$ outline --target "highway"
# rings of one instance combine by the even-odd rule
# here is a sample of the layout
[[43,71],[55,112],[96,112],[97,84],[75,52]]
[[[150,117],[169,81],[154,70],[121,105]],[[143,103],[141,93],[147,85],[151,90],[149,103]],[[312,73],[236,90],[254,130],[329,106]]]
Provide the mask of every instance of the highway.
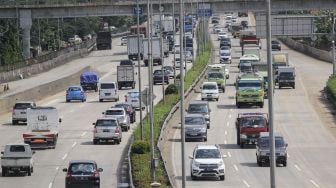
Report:
[[[117,168],[127,141],[130,137],[136,125],[131,124],[131,130],[127,132],[123,132],[123,138],[120,145],[103,144],[99,145],[93,145],[92,141],[93,133],[93,127],[92,123],[95,122],[96,118],[101,116],[103,111],[114,104],[116,102],[98,102],[98,92],[87,92],[87,100],[85,103],[77,102],[66,103],[65,100],[65,91],[36,102],[39,106],[55,106],[63,120],[60,128],[58,141],[56,149],[38,150],[34,156],[34,173],[30,176],[23,177],[14,175],[10,177],[0,177],[0,181],[1,187],[20,188],[24,187],[45,188],[60,188],[65,186],[65,173],[61,170],[68,167],[68,161],[79,159],[92,159],[97,161],[98,166],[104,170],[101,174],[101,187],[117,187]],[[127,59],[126,46],[120,46],[120,38],[115,38],[113,42],[112,50],[95,51],[86,57],[72,61],[65,65],[57,68],[59,74],[63,74],[71,69],[79,68],[78,63],[91,66],[91,67],[102,74],[101,80],[116,80],[116,67],[122,59]],[[2,146],[8,143],[22,143],[22,133],[27,129],[25,124],[14,126],[11,125],[11,113],[0,115],[0,142]],[[148,87],[148,76],[147,67],[141,66],[142,88]],[[153,103],[157,103],[162,97],[162,86],[157,84],[154,88],[155,99]],[[124,96],[130,89],[126,90],[119,90],[120,102],[124,102]],[[45,73],[37,76],[41,82],[45,78],[55,76]],[[165,64],[172,65],[173,56],[172,54],[167,58],[165,58]],[[139,121],[139,111],[137,111],[137,124]],[[190,69],[192,64],[188,63],[187,68]],[[162,67],[156,65],[154,69],[159,69]],[[138,92],[138,83],[135,89]],[[136,73],[138,71],[136,62]],[[171,78],[170,83],[174,82]],[[180,38],[177,36],[176,41]],[[36,76],[30,79],[35,79]]]
[[[335,122],[334,118],[324,102],[322,91],[329,76],[332,72],[332,65],[328,63],[317,60],[292,50],[283,45],[281,51],[289,53],[290,64],[294,65],[296,70],[296,89],[283,89],[279,90],[276,86],[274,97],[274,124],[276,131],[280,132],[285,138],[288,145],[288,162],[287,167],[280,166],[276,168],[276,183],[279,188],[291,187],[304,188],[334,188],[336,184],[336,165],[334,161],[336,155]],[[186,142],[186,154],[185,158],[186,164],[186,187],[200,187],[261,188],[265,188],[270,187],[270,167],[258,167],[255,154],[256,150],[254,146],[242,149],[236,144],[236,136],[235,121],[238,113],[249,112],[268,112],[268,100],[266,100],[264,108],[249,108],[237,109],[235,105],[235,88],[233,85],[238,72],[237,64],[241,55],[238,39],[233,39],[233,62],[230,66],[230,78],[225,93],[220,93],[220,98],[218,102],[210,101],[211,115],[211,127],[208,131],[208,140],[205,144],[219,144],[223,154],[228,155],[225,159],[226,169],[226,176],[225,181],[220,181],[216,179],[208,179],[192,181],[190,175],[190,160],[187,156],[191,156],[194,148],[197,144],[204,144],[201,142]],[[170,141],[172,152],[168,154],[172,159],[173,177],[177,183],[177,187],[181,187],[181,177],[182,173],[181,160],[181,154],[180,131],[178,128]],[[219,62],[218,52],[219,48],[219,44],[217,41],[217,35],[212,34],[215,48],[215,63]],[[266,43],[263,39],[262,44],[262,59],[266,61]],[[171,126],[179,124],[179,118],[173,118],[174,121],[169,123]],[[194,93],[192,98],[201,100],[200,93]],[[224,16],[221,19],[223,25]]]

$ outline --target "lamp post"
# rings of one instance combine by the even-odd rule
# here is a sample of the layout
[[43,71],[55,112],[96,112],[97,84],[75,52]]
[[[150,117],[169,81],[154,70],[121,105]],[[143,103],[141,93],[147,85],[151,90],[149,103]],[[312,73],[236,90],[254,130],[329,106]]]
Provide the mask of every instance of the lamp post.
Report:
[[176,82],[176,71],[175,56],[175,30],[176,32],[175,23],[175,9],[174,5],[175,7],[174,3],[175,4],[174,0],[173,0],[172,5],[172,14],[173,20],[172,18],[173,26],[173,45],[174,43],[173,50],[174,50],[173,53],[173,60],[174,76],[174,85]]
[[160,19],[159,29],[160,37],[160,53],[161,63],[162,79],[162,91],[163,99],[163,103],[165,103],[165,97],[164,80],[164,67],[163,69],[164,65],[164,61],[163,46],[163,37],[162,20],[162,16],[163,6],[161,4],[161,0],[159,2],[159,9],[160,15],[159,13]]
[[333,75],[336,75],[335,55],[335,18],[333,13],[331,14],[332,24],[332,33],[331,31],[332,35],[332,55],[333,71]]

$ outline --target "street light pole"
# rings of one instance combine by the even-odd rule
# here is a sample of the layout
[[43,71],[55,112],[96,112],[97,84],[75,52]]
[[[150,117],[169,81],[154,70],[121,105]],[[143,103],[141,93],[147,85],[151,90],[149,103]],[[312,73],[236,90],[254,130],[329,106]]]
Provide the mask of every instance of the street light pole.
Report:
[[159,26],[160,40],[160,53],[161,63],[162,79],[162,89],[163,101],[163,105],[165,102],[165,96],[164,79],[164,62],[163,45],[163,34],[162,30],[163,32],[162,25],[162,14],[163,8],[161,4],[161,0],[159,2],[159,10],[160,22]]
[[266,30],[267,52],[268,72],[268,93],[269,101],[268,99],[269,109],[269,123],[270,153],[270,182],[271,188],[276,188],[275,169],[276,165],[275,160],[275,152],[274,125],[274,114],[273,109],[274,111],[273,102],[273,89],[274,91],[273,83],[274,85],[273,78],[272,55],[271,42],[271,34],[272,36],[271,29],[271,0],[267,0],[267,5]]
[[335,18],[333,13],[332,15],[332,55],[333,71],[333,75],[336,75],[335,55]]
[[172,14],[173,20],[172,18],[173,26],[173,45],[174,43],[173,50],[173,60],[174,76],[174,85],[176,82],[176,72],[175,57],[175,30],[176,32],[175,23],[175,10],[174,3],[175,5],[175,0],[173,0],[172,5]]
[[141,50],[140,41],[140,37],[139,20],[139,0],[136,0],[137,8],[137,38],[138,56],[138,75],[139,91],[140,105],[139,103],[140,109],[140,120],[141,136],[141,140],[145,139],[144,138],[143,131],[143,124],[142,104],[141,99],[142,101],[142,93],[141,70],[141,61],[140,48]]
[[[185,188],[186,186],[186,181],[185,162],[185,136],[184,117],[184,70],[183,66],[180,66],[180,98],[181,96],[180,103],[180,112],[181,118],[180,116],[181,126],[181,155],[182,173],[182,188]],[[180,13],[179,17],[180,27],[180,58],[181,62],[183,62],[184,56],[183,42],[184,30],[184,24],[183,5],[183,0],[179,0],[180,8],[179,13]]]

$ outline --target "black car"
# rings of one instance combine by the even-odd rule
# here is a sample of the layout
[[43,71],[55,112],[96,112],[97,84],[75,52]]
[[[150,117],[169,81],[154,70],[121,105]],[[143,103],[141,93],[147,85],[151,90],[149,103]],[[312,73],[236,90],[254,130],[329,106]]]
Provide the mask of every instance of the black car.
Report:
[[133,66],[134,64],[132,60],[121,60],[120,62],[120,66]]
[[272,49],[273,51],[277,50],[281,51],[281,46],[280,42],[276,40],[273,40],[271,41],[272,45]]
[[63,169],[63,172],[67,172],[65,180],[65,188],[70,188],[79,187],[83,188],[84,187],[90,187],[99,188],[100,186],[100,174],[103,170],[102,168],[98,168],[96,162],[92,160],[73,160],[69,162],[69,167]]
[[165,70],[164,72],[163,70],[164,74],[162,74],[162,70],[155,70],[153,74],[153,84],[156,85],[158,83],[162,83],[162,79],[164,82],[164,83],[169,84],[169,77],[167,72]]
[[220,48],[224,47],[222,46],[227,46],[231,47],[231,39],[229,38],[222,38],[220,41]]
[[129,115],[130,119],[130,123],[132,123],[136,122],[136,112],[134,108],[133,109],[132,105],[125,103],[118,103],[116,104],[112,107],[123,108],[124,108],[127,114]]

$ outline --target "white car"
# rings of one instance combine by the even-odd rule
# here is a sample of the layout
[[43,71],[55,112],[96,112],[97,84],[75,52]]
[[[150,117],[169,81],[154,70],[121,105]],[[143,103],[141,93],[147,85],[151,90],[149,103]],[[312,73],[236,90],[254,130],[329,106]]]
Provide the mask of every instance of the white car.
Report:
[[[175,57],[175,65],[176,69],[180,69],[181,67],[181,61],[180,57]],[[184,66],[183,68],[185,69],[186,67],[186,63],[187,62],[183,61],[184,63],[183,67]]]
[[221,53],[220,56],[220,63],[230,63],[231,65],[232,60],[231,53]]
[[121,45],[127,45],[127,38],[128,37],[125,36],[121,37]]
[[219,51],[219,54],[226,53],[231,53],[231,49],[230,46],[222,46]]
[[187,63],[191,63],[193,61],[193,57],[190,51],[185,51],[185,58]]
[[218,35],[217,40],[220,40],[224,38],[228,38],[228,37],[227,33],[223,32],[219,32]]
[[[138,91],[132,91],[128,92],[125,96],[125,103],[129,104],[136,110],[140,110],[140,98],[139,100],[140,95]],[[145,110],[145,106],[146,106],[142,101],[142,110]]]
[[202,86],[201,87],[202,92],[201,93],[201,99],[204,100],[210,100],[215,99],[217,102],[219,99],[219,90],[218,86],[216,82],[204,82]]
[[191,171],[191,176],[192,180],[196,180],[199,177],[217,177],[224,182],[225,178],[225,164],[223,158],[227,157],[221,153],[220,148],[216,145],[198,145],[194,148],[193,155],[188,157],[191,159],[190,167],[191,165],[190,173]]
[[111,81],[103,81],[105,82],[100,82],[99,93],[99,102],[103,102],[104,100],[108,100],[119,101],[119,94],[117,84],[117,82]]
[[225,73],[226,79],[229,79],[229,72],[230,74],[229,69],[226,65],[225,68]]
[[111,107],[104,112],[103,113],[105,118],[113,118],[117,119],[118,123],[123,131],[128,131],[130,128],[130,119],[126,112],[124,108]]

